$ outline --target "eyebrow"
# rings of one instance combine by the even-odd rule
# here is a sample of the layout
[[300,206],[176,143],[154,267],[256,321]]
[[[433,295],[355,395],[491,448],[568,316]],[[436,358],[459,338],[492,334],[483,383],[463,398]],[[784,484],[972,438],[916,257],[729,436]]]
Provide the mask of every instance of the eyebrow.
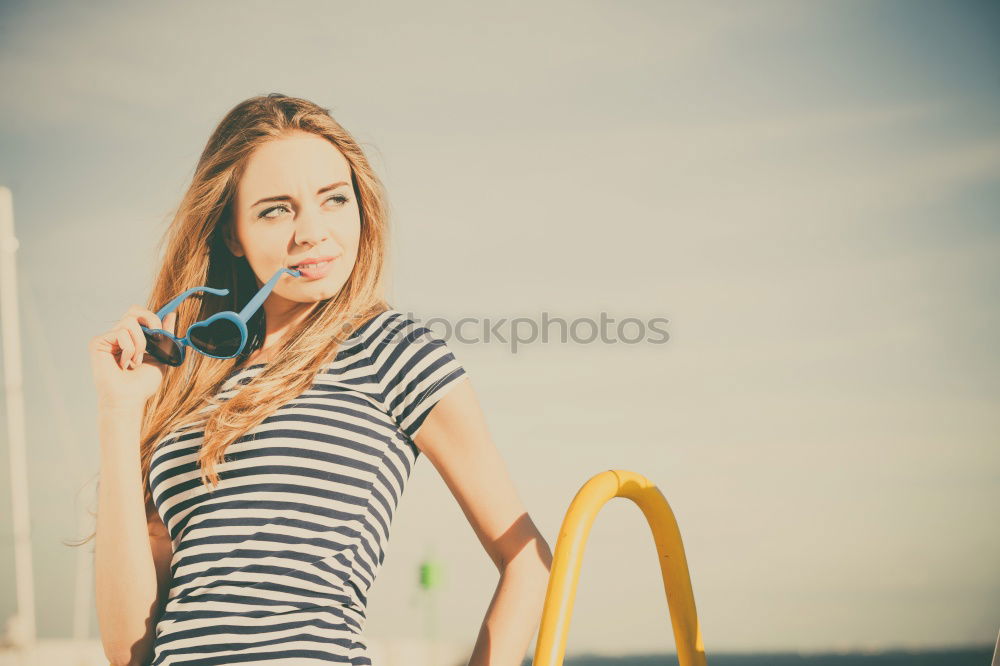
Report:
[[[252,208],[262,203],[276,201],[288,201],[293,198],[289,195],[277,195],[272,197],[262,198],[250,206]],[[317,191],[317,195],[321,195],[325,192],[335,189],[350,184],[344,181],[340,181],[323,187],[322,187]]]

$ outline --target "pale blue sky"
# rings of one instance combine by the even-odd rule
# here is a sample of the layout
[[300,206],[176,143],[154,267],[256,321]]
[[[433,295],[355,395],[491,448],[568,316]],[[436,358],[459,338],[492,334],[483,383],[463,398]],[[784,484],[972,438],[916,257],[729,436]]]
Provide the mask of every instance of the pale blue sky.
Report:
[[[161,5],[7,2],[0,10],[0,183],[12,189],[18,230],[34,548],[41,636],[69,634],[75,552],[59,543],[76,535],[76,502],[92,506],[98,449],[86,342],[146,296],[155,244],[216,121],[241,99],[276,90],[322,103],[362,142],[387,185],[393,208],[392,303],[423,318],[468,316],[667,317],[671,339],[666,345],[530,345],[513,355],[501,345],[450,343],[480,393],[492,432],[527,507],[553,546],[567,504],[586,479],[610,467],[637,471],[658,483],[680,521],[707,650],[947,646],[994,641],[1000,614],[1000,538],[995,530],[1000,502],[1000,359],[996,347],[1000,261],[1000,13],[991,2],[821,2],[391,4],[218,2]],[[431,463],[422,461],[397,516],[387,561],[369,602],[371,636],[417,635],[422,625],[413,595],[414,568],[429,547],[447,563],[439,605],[445,635],[472,644],[496,581],[495,571]],[[617,499],[599,516],[584,560],[568,651],[635,652],[674,649],[651,541],[637,509]],[[0,619],[14,609],[9,496],[0,496]]]

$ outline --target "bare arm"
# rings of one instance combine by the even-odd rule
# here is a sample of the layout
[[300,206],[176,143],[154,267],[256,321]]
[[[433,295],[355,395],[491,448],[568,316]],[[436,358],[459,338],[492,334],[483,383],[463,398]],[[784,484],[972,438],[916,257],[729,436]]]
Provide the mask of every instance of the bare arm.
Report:
[[106,655],[113,666],[127,666],[147,664],[151,655],[155,624],[159,613],[161,592],[169,576],[170,541],[155,511],[149,516],[143,500],[139,451],[141,408],[102,409],[100,413],[101,472],[99,486],[95,558],[96,600],[101,637]]
[[469,666],[520,666],[532,637],[538,628],[552,561],[551,551],[521,502],[501,456],[488,433],[486,422],[469,380],[464,380],[444,396],[431,410],[413,440],[433,463],[454,495],[487,553],[500,572],[499,582],[484,619],[470,661]]

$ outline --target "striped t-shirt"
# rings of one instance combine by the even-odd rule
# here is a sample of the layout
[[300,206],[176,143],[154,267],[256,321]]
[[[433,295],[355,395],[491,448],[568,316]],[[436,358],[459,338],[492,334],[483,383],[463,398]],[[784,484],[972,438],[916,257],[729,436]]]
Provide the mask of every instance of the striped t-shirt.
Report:
[[[384,559],[392,519],[420,451],[412,440],[432,407],[467,373],[442,340],[398,310],[390,309],[364,322],[317,374],[311,387],[289,402],[277,406],[267,419],[227,447],[224,461],[217,466],[221,483],[211,492],[201,482],[197,460],[204,421],[171,433],[158,441],[151,463],[150,486],[154,502],[173,542],[171,587],[156,629],[152,666],[235,664],[372,664],[363,635],[367,594]],[[220,388],[219,399],[229,399],[266,366],[258,363],[236,371]]]

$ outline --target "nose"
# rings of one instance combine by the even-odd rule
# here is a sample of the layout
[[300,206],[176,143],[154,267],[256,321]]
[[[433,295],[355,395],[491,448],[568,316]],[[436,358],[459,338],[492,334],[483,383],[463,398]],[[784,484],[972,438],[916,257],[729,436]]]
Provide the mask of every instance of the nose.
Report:
[[317,214],[304,212],[299,218],[295,227],[294,239],[297,245],[318,245],[329,238],[329,233],[323,222],[321,215]]

